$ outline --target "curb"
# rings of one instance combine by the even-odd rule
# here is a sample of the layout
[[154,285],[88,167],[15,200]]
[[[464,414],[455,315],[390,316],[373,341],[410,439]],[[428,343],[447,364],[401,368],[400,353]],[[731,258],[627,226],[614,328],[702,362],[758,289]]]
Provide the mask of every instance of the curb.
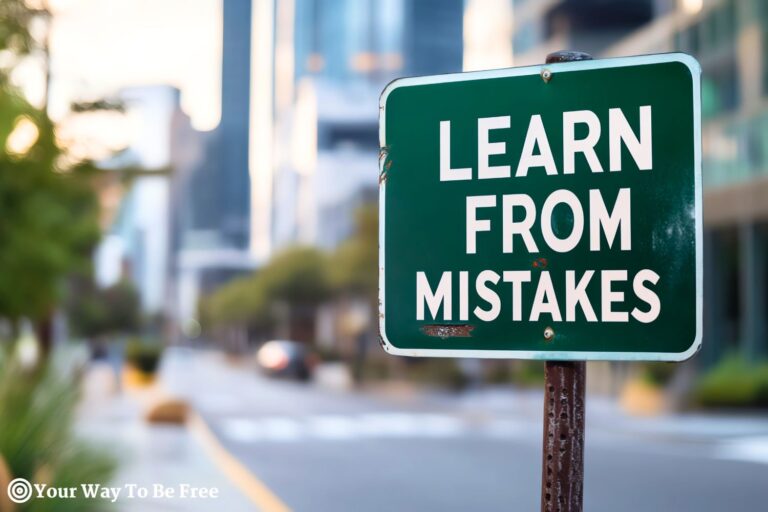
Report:
[[202,447],[214,463],[247,498],[263,512],[291,512],[290,508],[273,492],[234,456],[225,448],[205,421],[196,411],[191,410],[187,420],[187,425],[191,434]]

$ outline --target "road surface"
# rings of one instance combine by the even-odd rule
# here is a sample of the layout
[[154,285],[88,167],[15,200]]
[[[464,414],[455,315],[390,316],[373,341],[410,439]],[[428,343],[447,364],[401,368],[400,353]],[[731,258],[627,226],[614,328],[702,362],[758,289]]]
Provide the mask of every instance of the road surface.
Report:
[[[234,366],[215,354],[178,349],[169,352],[163,371],[164,386],[190,399],[221,443],[291,509],[298,511],[538,511],[540,494],[542,396],[536,392],[481,391],[459,395],[424,395],[396,400],[355,393],[324,390],[315,386],[264,379],[248,366]],[[764,510],[768,505],[768,417],[736,418],[730,417],[680,416],[652,419],[635,419],[624,416],[611,404],[594,398],[588,401],[585,465],[585,509],[592,512]]]

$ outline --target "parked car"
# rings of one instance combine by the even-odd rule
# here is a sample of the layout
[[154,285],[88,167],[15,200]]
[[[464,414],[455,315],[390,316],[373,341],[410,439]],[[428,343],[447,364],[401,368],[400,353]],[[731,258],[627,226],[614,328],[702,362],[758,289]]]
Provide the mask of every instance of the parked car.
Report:
[[286,340],[273,340],[265,343],[259,348],[256,354],[257,365],[266,375],[294,379],[304,381],[310,379],[315,362],[315,356],[304,343]]

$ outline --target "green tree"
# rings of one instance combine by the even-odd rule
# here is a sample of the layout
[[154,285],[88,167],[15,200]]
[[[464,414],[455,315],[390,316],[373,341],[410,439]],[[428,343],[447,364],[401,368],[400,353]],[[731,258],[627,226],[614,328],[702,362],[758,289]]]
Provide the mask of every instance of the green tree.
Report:
[[317,249],[305,247],[294,247],[278,254],[263,267],[250,275],[233,280],[204,299],[201,305],[201,317],[204,325],[221,328],[233,327],[264,331],[279,323],[287,324],[293,338],[308,340],[313,336],[315,308],[330,295],[327,256]]
[[[16,338],[20,319],[27,318],[35,323],[44,353],[49,350],[51,318],[60,298],[66,276],[74,272],[86,273],[92,249],[98,237],[98,204],[91,184],[96,170],[87,163],[61,165],[67,155],[57,143],[53,124],[44,107],[38,108],[30,104],[9,82],[12,69],[30,53],[42,54],[47,63],[47,34],[40,40],[32,37],[31,27],[39,22],[48,23],[47,11],[30,8],[26,0],[0,0],[0,124],[0,321],[9,322],[13,329],[12,338]],[[83,482],[107,483],[117,464],[113,457],[77,439],[74,428],[78,391],[77,375],[57,371],[59,366],[44,357],[29,368],[12,345],[0,352],[0,463],[13,476],[69,488]],[[27,511],[57,510],[68,511],[102,510],[105,504],[99,500],[33,500],[17,508]],[[47,90],[48,72],[47,65],[45,70]]]
[[96,287],[90,279],[84,279],[72,291],[76,296],[68,303],[68,314],[73,332],[77,335],[87,338],[96,339],[109,335],[135,333],[141,328],[140,297],[134,285],[130,281],[124,280],[104,289]]
[[[330,268],[329,273],[334,290],[337,294],[367,301],[369,305],[369,319],[376,318],[378,287],[378,204],[367,204],[357,210],[355,220],[355,230],[351,237],[341,244],[329,259]],[[369,322],[368,327],[357,326],[363,330],[357,333],[351,360],[355,382],[360,383],[363,379],[367,356],[374,337],[372,330],[375,322]]]
[[233,280],[220,288],[214,293],[202,300],[200,318],[204,326],[223,327],[236,326],[252,330],[259,330],[268,329],[272,324],[272,317],[268,299],[257,275],[253,274],[245,277]]
[[330,259],[329,278],[334,288],[338,291],[363,295],[375,303],[378,290],[378,209],[376,204],[362,206],[356,213],[355,231],[351,237],[340,245]]
[[[98,203],[90,185],[93,169],[86,164],[65,170],[56,169],[55,163],[62,151],[55,145],[53,125],[43,112],[36,111],[17,94],[7,87],[0,90],[0,106],[9,103],[25,113],[12,120],[6,110],[0,118],[0,223],[0,300],[0,315],[14,324],[24,316],[38,323],[49,316],[60,295],[63,276],[72,271],[86,269],[93,246],[98,238]],[[8,135],[21,122],[34,124],[38,132],[37,139],[24,154],[18,155],[9,148]]]
[[31,35],[29,28],[36,18],[43,16],[48,16],[46,12],[36,9],[30,8],[26,0],[3,0],[0,4],[0,50],[4,50],[9,52],[13,55],[21,56],[29,53],[35,46],[35,41]]
[[277,254],[259,273],[259,284],[264,290],[265,295],[271,300],[283,301],[296,306],[309,306],[316,305],[326,299],[329,294],[329,283],[327,275],[326,255],[317,249],[309,247],[294,247]]
[[[12,68],[0,68],[0,269],[0,316],[15,327],[21,318],[28,318],[36,323],[43,346],[47,350],[48,330],[52,313],[61,297],[63,278],[73,272],[86,270],[92,249],[98,238],[98,204],[91,184],[96,171],[88,162],[63,167],[59,165],[65,152],[57,143],[53,124],[44,109],[33,107],[7,80]],[[0,5],[0,49],[19,59],[39,45],[30,35],[29,27],[35,20],[48,15],[43,11],[29,9],[23,0],[4,0]]]

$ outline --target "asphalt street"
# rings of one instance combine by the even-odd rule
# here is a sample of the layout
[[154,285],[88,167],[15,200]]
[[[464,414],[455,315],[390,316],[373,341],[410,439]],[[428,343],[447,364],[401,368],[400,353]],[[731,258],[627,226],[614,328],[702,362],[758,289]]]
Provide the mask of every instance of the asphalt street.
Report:
[[[178,349],[170,352],[164,364],[163,378],[166,388],[190,399],[221,443],[281,500],[295,511],[538,511],[540,487],[542,399],[540,393],[488,390],[459,394],[408,395],[399,399],[323,389],[316,386],[265,379],[247,365],[233,365],[217,354]],[[768,417],[672,416],[642,420],[625,416],[611,402],[588,398],[585,467],[585,509],[594,512],[763,510],[768,504]]]

